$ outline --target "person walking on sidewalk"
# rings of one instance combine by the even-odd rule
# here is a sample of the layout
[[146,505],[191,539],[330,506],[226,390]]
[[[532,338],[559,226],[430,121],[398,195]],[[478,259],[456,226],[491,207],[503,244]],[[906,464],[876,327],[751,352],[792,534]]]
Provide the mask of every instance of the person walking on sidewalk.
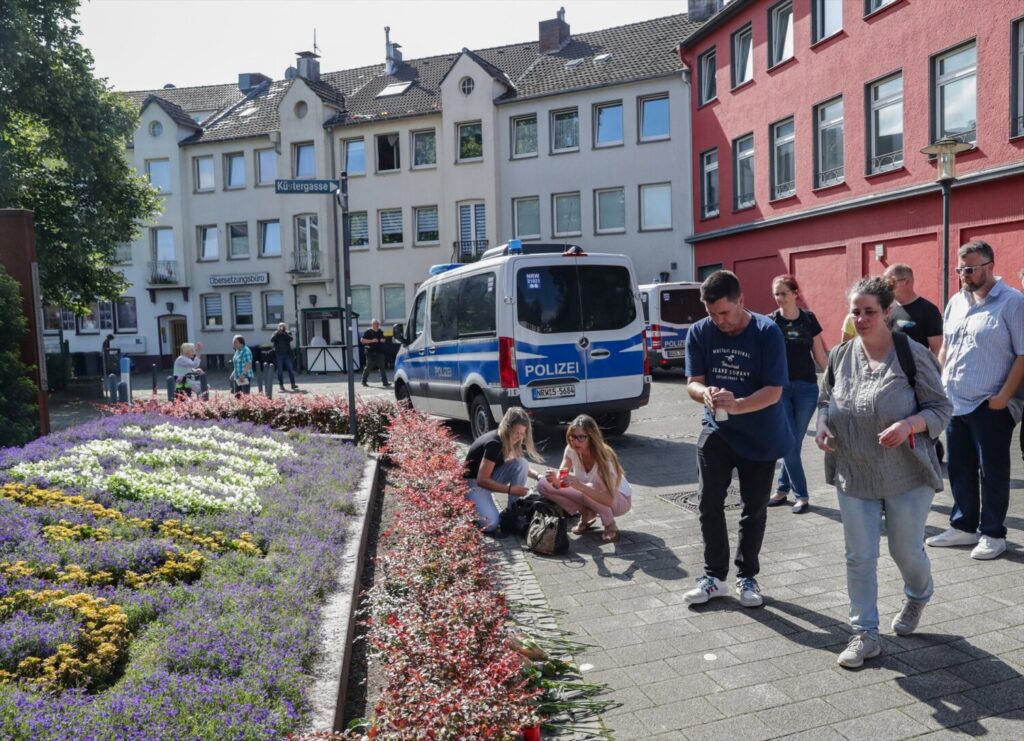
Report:
[[[883,516],[885,521],[889,551],[904,580],[905,605],[891,623],[898,636],[912,634],[933,591],[930,563],[923,544],[926,521],[935,492],[943,489],[943,479],[933,440],[938,437],[951,416],[952,406],[943,392],[937,361],[926,347],[890,329],[894,293],[885,277],[862,278],[850,291],[850,307],[858,337],[833,349],[821,386],[815,442],[825,453],[826,481],[836,487],[845,539],[847,580],[853,636],[838,658],[838,665],[852,669],[880,654],[877,567]],[[911,361],[899,359],[908,352],[912,361],[913,381],[906,371]]]
[[292,349],[293,336],[288,331],[287,324],[280,322],[270,340],[274,350],[280,390],[285,391],[283,374],[287,369],[292,391],[299,389],[295,380],[295,368]]
[[773,278],[772,288],[774,297],[779,308],[769,315],[782,331],[785,342],[788,370],[788,381],[783,391],[782,401],[794,438],[792,447],[784,456],[775,493],[769,500],[769,508],[788,504],[788,494],[792,490],[796,501],[791,509],[794,514],[803,514],[809,509],[809,492],[801,457],[804,436],[817,404],[818,390],[815,364],[823,369],[827,363],[821,325],[811,311],[800,308],[797,304],[800,294],[799,286],[794,275],[786,274]]
[[792,436],[780,398],[788,379],[785,345],[781,330],[769,317],[746,310],[739,280],[731,271],[716,271],[701,284],[701,294],[708,316],[692,325],[686,337],[685,356],[688,381],[687,392],[691,399],[705,406],[697,452],[700,501],[700,521],[704,547],[704,574],[684,597],[688,604],[698,604],[728,594],[729,541],[723,505],[734,469],[738,471],[742,507],[736,560],[740,603],[745,607],[758,607],[764,602],[756,579],[776,462],[792,447]]
[[371,327],[364,332],[360,341],[364,347],[365,361],[362,374],[362,386],[368,386],[368,377],[372,369],[379,369],[382,383],[384,387],[390,386],[386,373],[386,355],[384,347],[385,340],[383,332],[380,328],[380,322],[375,317],[371,322]]
[[915,292],[913,271],[909,265],[898,263],[888,267],[883,275],[892,283],[894,298],[892,309],[893,330],[902,332],[912,339],[928,348],[937,356],[941,350],[943,326],[942,314],[935,305]]
[[232,372],[228,378],[232,385],[232,389],[236,396],[249,395],[251,391],[251,381],[254,377],[253,366],[253,356],[251,350],[246,345],[243,335],[234,335],[232,342],[234,353],[232,359]]
[[984,560],[996,558],[1006,550],[1004,522],[1009,503],[1010,447],[1014,426],[1021,418],[1022,400],[1016,395],[1024,378],[1024,296],[995,276],[994,250],[988,243],[977,239],[959,247],[957,271],[962,288],[946,305],[943,329],[944,341],[940,356],[943,384],[954,409],[947,430],[948,473],[954,501],[949,529],[926,540],[930,547],[973,545],[972,558]]

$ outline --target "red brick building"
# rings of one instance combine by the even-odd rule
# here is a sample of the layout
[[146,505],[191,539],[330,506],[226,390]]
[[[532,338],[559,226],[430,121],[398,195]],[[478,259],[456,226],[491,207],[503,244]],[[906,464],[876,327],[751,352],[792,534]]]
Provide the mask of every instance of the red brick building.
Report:
[[[780,272],[792,272],[799,278],[807,304],[819,315],[829,346],[836,341],[845,310],[844,292],[859,275],[879,273],[890,263],[907,262],[915,269],[918,292],[938,304],[941,291],[942,198],[934,161],[919,150],[947,135],[976,145],[957,159],[957,179],[951,192],[950,263],[956,266],[956,246],[972,238],[984,238],[996,248],[997,272],[1015,285],[1017,270],[1024,265],[1024,0],[987,0],[976,4],[942,0],[731,0],[683,42],[680,53],[691,71],[695,230],[692,236],[698,277],[722,266],[735,271],[743,283],[748,306],[761,312],[774,308],[769,279]],[[720,7],[720,0],[691,0],[691,19],[700,6]],[[951,270],[950,291],[959,285]]]

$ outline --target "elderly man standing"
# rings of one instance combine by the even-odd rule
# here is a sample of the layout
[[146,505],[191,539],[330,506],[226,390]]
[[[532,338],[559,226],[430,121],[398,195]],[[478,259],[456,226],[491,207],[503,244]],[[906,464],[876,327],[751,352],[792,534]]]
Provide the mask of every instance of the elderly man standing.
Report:
[[365,355],[365,362],[362,374],[362,385],[366,387],[370,372],[374,369],[379,369],[382,383],[384,387],[390,386],[385,369],[386,363],[385,338],[378,319],[374,318],[371,322],[371,327],[364,332],[360,341],[364,347]]
[[994,250],[985,241],[974,240],[959,247],[957,271],[962,288],[946,305],[943,330],[944,340],[939,359],[943,367],[942,383],[953,406],[953,416],[947,428],[948,471],[954,502],[948,530],[925,541],[934,547],[973,545],[972,558],[984,560],[996,558],[1005,551],[1005,521],[1009,497],[1010,446],[1014,425],[1020,420],[1022,404],[1016,393],[1024,377],[1024,296],[995,276]]
[[937,356],[942,345],[943,321],[942,314],[935,305],[915,292],[913,271],[908,264],[898,263],[888,267],[883,276],[892,282],[895,302],[892,308],[893,330],[902,332],[912,339],[928,348]]

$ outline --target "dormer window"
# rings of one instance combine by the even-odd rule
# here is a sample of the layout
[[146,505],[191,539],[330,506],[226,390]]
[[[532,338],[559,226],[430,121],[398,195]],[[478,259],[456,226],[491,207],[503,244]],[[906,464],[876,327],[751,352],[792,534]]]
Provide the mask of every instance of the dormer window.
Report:
[[473,79],[467,76],[462,78],[459,83],[459,88],[463,95],[469,96],[475,90],[475,83]]

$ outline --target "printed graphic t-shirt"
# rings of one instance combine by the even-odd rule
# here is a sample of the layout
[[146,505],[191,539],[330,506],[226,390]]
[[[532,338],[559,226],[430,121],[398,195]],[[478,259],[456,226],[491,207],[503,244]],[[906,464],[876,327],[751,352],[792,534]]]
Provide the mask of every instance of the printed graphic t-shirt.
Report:
[[924,346],[929,348],[928,337],[943,336],[943,319],[939,309],[932,303],[923,297],[919,297],[910,303],[903,305],[893,302],[892,307],[893,328],[897,331],[901,331],[909,337]]
[[[748,326],[737,336],[727,335],[716,327],[709,316],[690,327],[686,342],[686,371],[688,376],[703,376],[706,385],[720,387],[730,391],[738,398],[748,397],[765,386],[785,386],[788,380],[785,344],[781,331],[771,319],[763,315],[751,312]],[[782,404],[778,402],[755,412],[731,415],[725,420],[717,423],[708,407],[704,408],[702,441],[710,432],[718,432],[737,455],[751,460],[766,461],[779,459],[790,447],[792,436]]]
[[775,322],[783,333],[785,343],[789,376],[790,381],[804,381],[817,383],[816,371],[813,357],[811,353],[815,337],[823,331],[813,312],[800,308],[798,318],[790,320],[784,317],[781,310],[776,310],[769,315]]

